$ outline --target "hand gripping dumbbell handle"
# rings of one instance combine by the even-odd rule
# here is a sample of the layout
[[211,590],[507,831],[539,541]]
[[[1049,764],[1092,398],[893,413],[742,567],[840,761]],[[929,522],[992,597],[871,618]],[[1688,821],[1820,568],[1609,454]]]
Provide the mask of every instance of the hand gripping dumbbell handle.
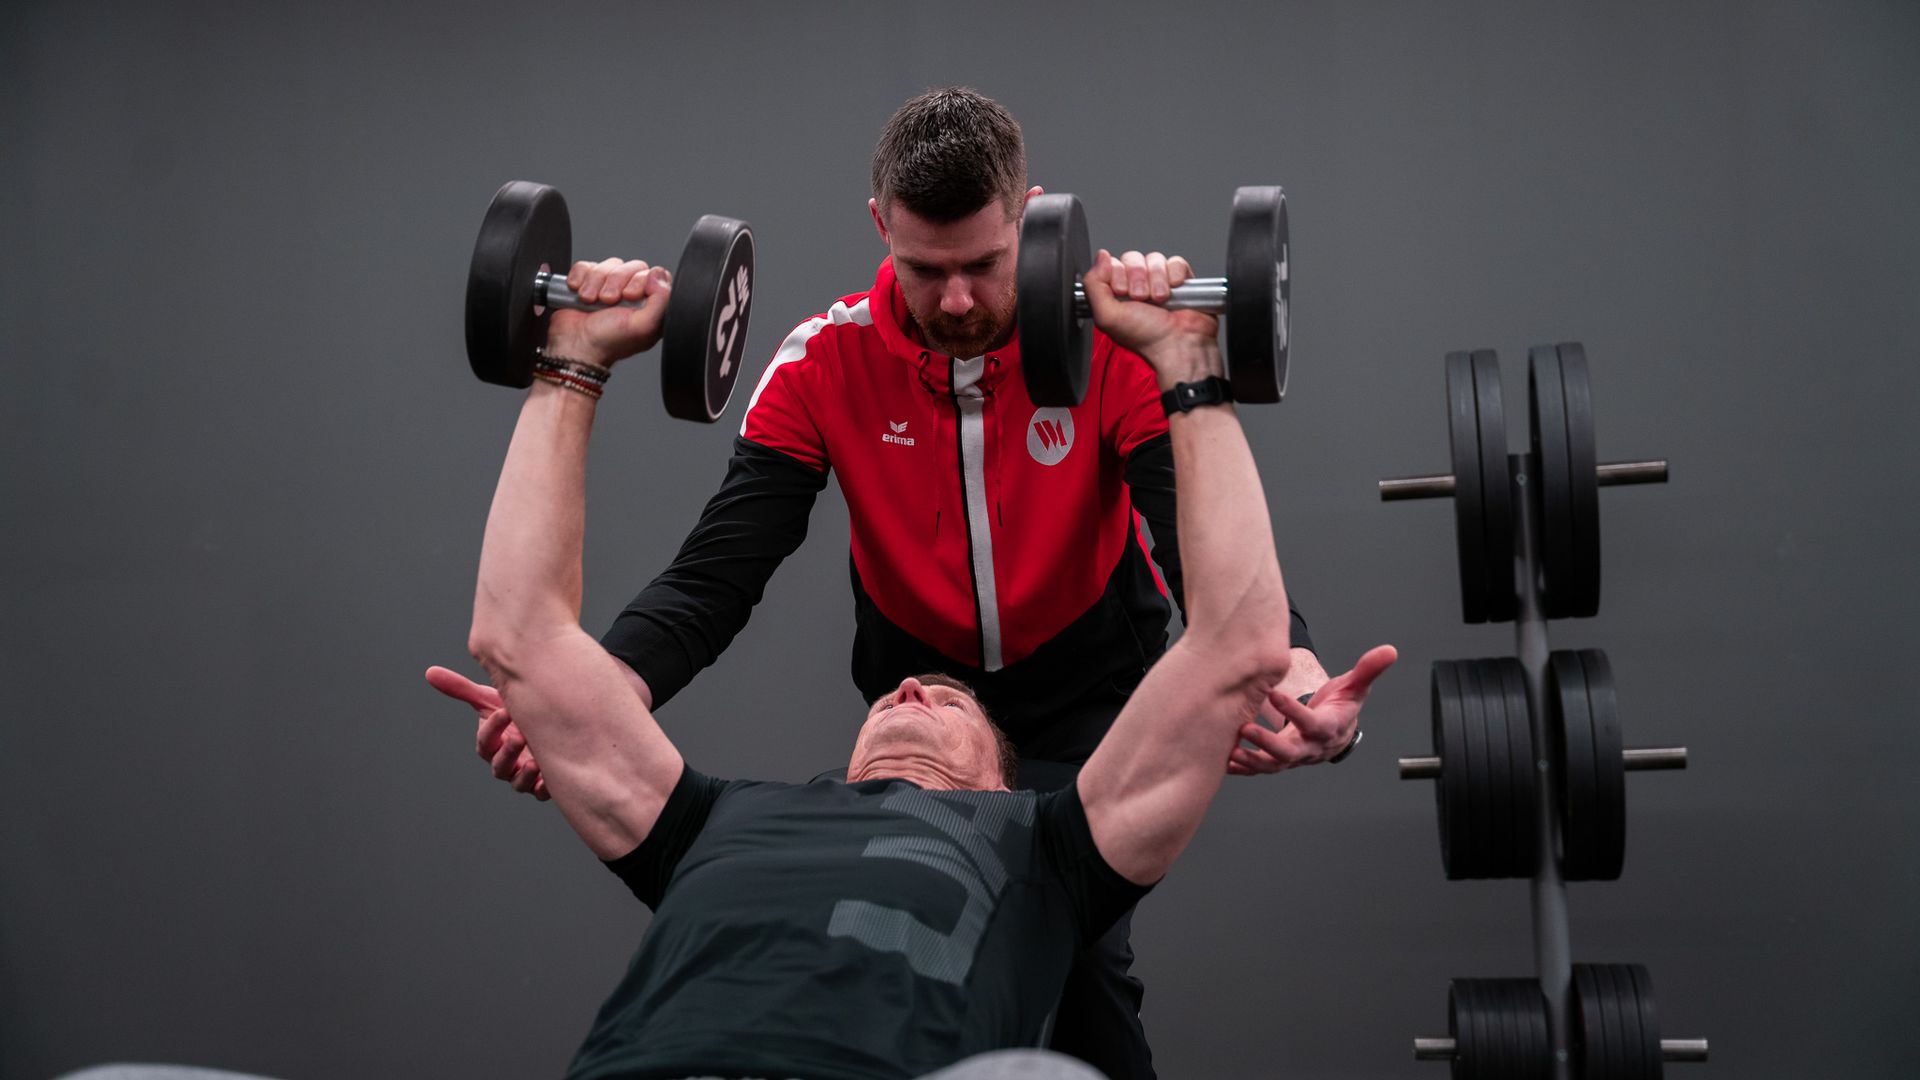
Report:
[[[1661,1039],[1660,1046],[1663,1060],[1674,1062],[1704,1062],[1708,1060],[1709,1044],[1707,1038],[1689,1039]],[[1456,1042],[1453,1038],[1437,1037],[1415,1037],[1414,1042],[1414,1059],[1421,1061],[1451,1061],[1456,1053]]]
[[[1228,301],[1228,283],[1226,277],[1215,278],[1194,278],[1171,288],[1168,299],[1155,305],[1170,310],[1194,310],[1212,314],[1226,313]],[[1091,310],[1082,284],[1076,281],[1073,291],[1073,309],[1076,318],[1091,318]]]
[[644,300],[622,300],[616,303],[584,302],[567,286],[565,275],[541,270],[535,274],[533,300],[534,306],[555,309],[561,308],[588,312],[605,310],[615,307],[637,308],[643,306]]
[[[1687,749],[1683,747],[1662,747],[1658,748],[1627,748],[1622,750],[1623,768],[1627,771],[1673,770],[1685,769],[1687,765]],[[1432,779],[1441,776],[1443,768],[1442,758],[1436,756],[1399,758],[1399,770],[1401,779]]]
[[[1456,479],[1452,474],[1383,479],[1379,483],[1381,501],[1393,501],[1452,496],[1456,489]],[[1666,482],[1668,478],[1668,462],[1664,459],[1632,462],[1604,463],[1596,467],[1597,485],[1603,487]]]

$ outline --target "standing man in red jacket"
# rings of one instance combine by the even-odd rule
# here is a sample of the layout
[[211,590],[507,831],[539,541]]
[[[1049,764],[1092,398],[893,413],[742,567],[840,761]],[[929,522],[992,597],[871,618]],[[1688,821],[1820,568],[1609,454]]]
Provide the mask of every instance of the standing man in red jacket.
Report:
[[[868,701],[882,697],[915,672],[940,671],[969,683],[1021,754],[1021,785],[1048,791],[1070,784],[1146,671],[1168,646],[1169,596],[1182,601],[1168,409],[1149,364],[1096,330],[1086,399],[1072,408],[1036,407],[1026,393],[1014,324],[1015,265],[1022,209],[1030,196],[1020,127],[1002,106],[967,88],[943,88],[912,98],[891,117],[873,154],[871,214],[888,252],[870,290],[847,295],[788,334],[753,390],[726,477],[672,563],[621,612],[602,644],[627,665],[642,702],[658,710],[741,631],[777,565],[803,541],[815,499],[834,472],[848,504],[856,620],[852,675]],[[1120,1080],[1154,1075],[1138,1013],[1142,986],[1130,976],[1129,916],[1121,919],[1069,976],[1050,1042]],[[1243,775],[1338,759],[1357,743],[1361,690],[1343,676],[1330,681],[1312,652],[1304,621],[1289,607],[1292,662],[1284,690],[1332,721],[1309,734],[1269,712],[1274,731],[1253,727],[1222,767]],[[517,790],[545,794],[537,765],[503,709],[482,715],[478,749]],[[1128,260],[1135,296],[1147,296],[1166,268]],[[1139,523],[1150,525],[1157,579]]]

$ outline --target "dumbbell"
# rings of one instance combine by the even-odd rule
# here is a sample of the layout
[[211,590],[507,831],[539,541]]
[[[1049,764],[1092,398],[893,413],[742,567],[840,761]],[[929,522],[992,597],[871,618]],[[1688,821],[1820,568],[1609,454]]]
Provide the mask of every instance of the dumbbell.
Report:
[[[1710,1048],[1707,1039],[1662,1039],[1649,974],[1639,964],[1575,964],[1570,991],[1572,1075],[1578,1080],[1658,1080],[1665,1062],[1705,1062]],[[1536,979],[1454,979],[1449,985],[1449,1036],[1415,1038],[1414,1058],[1421,1061],[1449,1061],[1454,1080],[1545,1080],[1553,1076],[1555,1057],[1549,1032],[1547,1003]]]
[[[1434,756],[1399,759],[1402,779],[1436,779],[1443,866],[1449,879],[1532,877],[1537,867],[1538,817],[1535,811],[1537,759],[1530,733],[1524,675],[1517,660],[1436,661],[1433,666]],[[1688,755],[1685,747],[1624,748],[1613,676],[1605,654],[1599,650],[1552,652],[1547,669],[1547,725],[1552,765],[1559,779],[1560,867],[1564,881],[1615,880],[1621,875],[1625,846],[1625,771],[1685,769]]]
[[[1598,613],[1600,568],[1597,488],[1666,481],[1667,461],[1653,460],[1597,464],[1588,369],[1583,347],[1576,342],[1531,349],[1529,381],[1533,483],[1522,483],[1524,505],[1539,524],[1536,547],[1542,612],[1548,618],[1586,617]],[[1510,621],[1519,609],[1514,572],[1513,511],[1498,358],[1492,350],[1447,353],[1446,370],[1453,473],[1381,480],[1378,488],[1383,501],[1453,496],[1465,622]]]
[[[1226,277],[1192,279],[1172,289],[1164,307],[1226,316],[1228,377],[1236,400],[1252,404],[1281,401],[1286,388],[1289,327],[1289,251],[1285,195],[1278,186],[1249,186],[1236,190],[1230,224]],[[1083,205],[1071,194],[1044,194],[1027,202],[1019,241],[1016,309],[1021,357],[1029,395],[1037,405],[1071,407],[1085,397],[1091,362],[1091,314],[1081,280],[1093,261]]]
[[[549,314],[556,308],[591,311],[639,303],[584,304],[565,284],[572,263],[570,215],[562,195],[550,186],[515,180],[499,189],[488,208],[473,252],[465,300],[466,343],[471,370],[484,381],[514,387],[530,386],[536,350],[545,343]],[[675,270],[662,335],[661,375],[663,398],[670,416],[711,423],[724,412],[738,377],[750,310],[755,247],[750,225],[735,219],[706,214],[696,222]]]

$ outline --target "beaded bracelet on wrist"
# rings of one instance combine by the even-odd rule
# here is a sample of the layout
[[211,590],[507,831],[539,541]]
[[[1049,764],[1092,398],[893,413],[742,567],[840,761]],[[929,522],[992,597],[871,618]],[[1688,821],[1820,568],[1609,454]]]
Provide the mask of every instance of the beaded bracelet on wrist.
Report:
[[609,367],[547,353],[543,348],[535,350],[534,369],[570,372],[601,385],[608,381],[611,371]]
[[604,390],[602,385],[571,373],[540,369],[535,369],[532,378],[583,394],[597,401],[603,396]]
[[547,353],[542,349],[536,351],[532,373],[534,377],[584,394],[596,400],[601,397],[611,373],[609,368]]

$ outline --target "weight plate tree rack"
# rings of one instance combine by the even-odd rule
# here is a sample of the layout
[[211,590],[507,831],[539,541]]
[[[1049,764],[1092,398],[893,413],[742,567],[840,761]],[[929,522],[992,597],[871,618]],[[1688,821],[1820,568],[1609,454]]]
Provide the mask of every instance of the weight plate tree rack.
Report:
[[1415,1039],[1416,1060],[1448,1060],[1455,1080],[1635,1080],[1661,1076],[1664,1061],[1706,1061],[1705,1039],[1661,1039],[1649,974],[1641,965],[1572,963],[1565,882],[1619,878],[1625,852],[1627,771],[1685,768],[1685,747],[1626,748],[1611,666],[1601,650],[1550,651],[1547,620],[1596,615],[1600,600],[1599,487],[1666,481],[1665,460],[1598,464],[1586,353],[1577,342],[1530,350],[1527,452],[1509,455],[1499,362],[1492,350],[1452,352],[1445,357],[1451,473],[1380,481],[1382,501],[1452,496],[1464,622],[1515,622],[1518,657],[1434,661],[1432,681],[1433,756],[1400,759],[1401,777],[1435,779],[1443,867],[1449,880],[1531,877],[1535,979],[1455,979],[1449,990],[1448,1037]]

